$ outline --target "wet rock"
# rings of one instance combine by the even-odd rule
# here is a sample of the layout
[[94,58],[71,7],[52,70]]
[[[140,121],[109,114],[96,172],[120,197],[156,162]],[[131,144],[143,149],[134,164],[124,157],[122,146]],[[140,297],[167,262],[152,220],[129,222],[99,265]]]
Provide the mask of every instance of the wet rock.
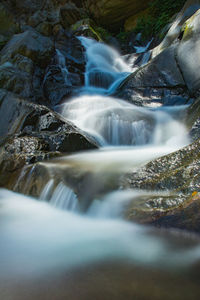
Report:
[[34,163],[40,161],[46,160],[64,153],[97,148],[98,147],[95,141],[71,123],[65,120],[55,113],[44,106],[33,104],[18,98],[10,93],[6,93],[4,90],[0,90],[0,142],[1,146],[0,159],[0,181],[1,187],[11,188],[11,184],[15,184],[17,178],[25,165]]
[[[142,207],[134,209],[134,203],[132,210],[131,207],[128,214],[129,218],[140,222],[158,224],[158,226],[162,226],[162,216],[166,216],[166,225],[163,221],[163,226],[174,227],[196,231],[199,231],[200,221],[200,217],[198,213],[193,220],[195,208],[197,209],[199,205],[199,195],[200,179],[198,175],[200,170],[200,156],[199,152],[200,140],[198,139],[190,145],[178,151],[150,162],[147,165],[128,175],[123,178],[122,183],[123,187],[128,188],[136,188],[154,191],[158,191],[158,196],[153,198],[149,198],[144,201]],[[164,191],[168,194],[164,195],[159,195],[160,191]],[[174,221],[170,224],[170,219]]]
[[28,30],[26,32],[14,35],[12,38],[2,50],[1,49],[0,55],[1,57],[0,62],[8,62],[17,54],[19,54],[32,60],[35,64],[40,66],[41,67],[46,67],[50,61],[53,51],[53,43],[50,38],[45,37],[33,30]]
[[55,65],[50,65],[47,70],[47,74],[43,83],[43,89],[45,97],[47,98],[49,102],[52,107],[60,103],[61,103],[62,99],[64,98],[68,98],[73,95],[76,91],[76,89],[82,85],[82,83],[79,75],[75,73],[75,74],[67,71],[67,66],[66,69],[58,64],[55,63]]
[[173,105],[178,102],[184,104],[188,101],[188,95],[186,86],[181,73],[176,62],[176,58],[175,57],[176,53],[177,45],[173,45],[169,47],[159,55],[152,60],[147,64],[140,68],[124,80],[118,89],[116,93],[117,96],[127,100],[131,101],[136,104],[148,104],[148,102],[157,104]]
[[71,123],[63,119],[57,114],[48,109],[47,107],[30,103],[16,97],[11,94],[4,96],[1,104],[0,113],[1,126],[0,127],[0,137],[4,138],[8,135],[19,133],[25,135],[33,136],[44,139],[48,145],[50,151],[72,152],[73,151],[96,148],[95,142],[94,144],[87,135],[77,128]]
[[20,175],[24,166],[38,161],[47,160],[59,155],[59,152],[49,152],[48,147],[42,139],[37,137],[25,136],[20,137],[18,136],[14,136],[12,137],[8,137],[5,141],[1,140],[0,145],[1,143],[0,160],[0,187],[14,188],[17,181],[17,179]]

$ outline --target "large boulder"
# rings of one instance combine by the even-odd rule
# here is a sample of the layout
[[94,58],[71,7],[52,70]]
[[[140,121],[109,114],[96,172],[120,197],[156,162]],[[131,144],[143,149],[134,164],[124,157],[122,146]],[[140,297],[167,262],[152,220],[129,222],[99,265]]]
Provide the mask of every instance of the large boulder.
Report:
[[52,43],[51,39],[44,36],[33,30],[28,30],[23,33],[14,35],[11,39],[1,51],[0,54],[0,67],[1,71],[0,80],[0,88],[6,89],[11,92],[15,93],[21,97],[41,103],[43,96],[42,83],[44,78],[45,68],[50,62],[54,52],[53,41]]
[[114,31],[118,31],[123,25],[125,21],[128,17],[132,16],[145,9],[148,5],[151,0],[137,1],[139,0],[117,0],[119,1],[113,0],[100,0],[96,1],[92,0],[84,0],[84,2],[85,6],[96,22],[101,25]]
[[187,103],[188,97],[187,88],[184,81],[178,65],[176,59],[177,44],[171,46],[166,49],[147,64],[140,68],[135,72],[125,79],[121,84],[116,92],[117,96],[130,101],[137,105],[149,105],[162,104],[166,105],[183,104]]
[[186,20],[190,18],[200,7],[200,1],[198,0],[187,0],[185,4],[182,9],[178,14],[172,24],[168,24],[170,25],[170,27],[165,37],[159,46],[155,47],[152,52],[152,57],[154,57],[168,47],[176,40],[180,38],[181,38],[182,32],[182,27]]
[[27,134],[25,135],[40,137],[44,139],[48,142],[48,146],[50,151],[70,152],[87,149],[95,148],[94,142],[92,142],[88,136],[71,123],[66,121],[59,115],[47,108],[47,107],[31,103],[30,103],[11,94],[7,94],[7,95],[2,92],[2,97],[0,111],[0,138],[5,139],[7,135],[20,134]]
[[3,89],[0,94],[0,141],[1,145],[0,160],[0,187],[11,187],[11,183],[16,182],[16,179],[25,164],[29,164],[56,156],[62,153],[72,152],[77,151],[97,148],[96,142],[90,138],[87,134],[83,132],[71,123],[65,120],[55,113],[44,106],[33,104],[18,98],[11,94],[6,94]]
[[200,92],[200,73],[199,75],[200,61],[199,55],[200,47],[200,40],[199,36],[200,32],[200,8],[191,18],[187,20],[184,26],[184,30],[183,37],[179,45],[177,55],[177,60],[180,67],[182,71],[183,76],[188,88],[192,94],[198,95]]

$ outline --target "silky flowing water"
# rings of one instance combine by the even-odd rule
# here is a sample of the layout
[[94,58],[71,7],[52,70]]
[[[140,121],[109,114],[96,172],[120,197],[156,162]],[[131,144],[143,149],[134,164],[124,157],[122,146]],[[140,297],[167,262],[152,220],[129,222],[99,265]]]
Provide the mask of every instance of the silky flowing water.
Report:
[[[54,175],[49,181],[45,182],[39,201],[26,196],[4,190],[0,190],[0,262],[1,268],[0,279],[13,281],[17,278],[21,278],[25,281],[31,279],[88,265],[113,261],[125,261],[134,265],[167,270],[181,270],[190,266],[200,258],[200,247],[198,243],[190,247],[186,247],[179,243],[174,248],[174,241],[167,238],[164,233],[152,233],[152,229],[123,220],[123,212],[131,201],[142,202],[144,197],[156,196],[159,192],[150,192],[135,190],[119,190],[114,183],[122,174],[137,169],[153,159],[172,152],[183,147],[189,143],[186,129],[179,116],[185,111],[183,106],[167,108],[163,107],[149,108],[138,107],[130,103],[112,97],[112,93],[119,85],[124,78],[130,74],[131,69],[115,50],[101,43],[81,37],[80,39],[86,49],[87,63],[85,77],[85,85],[80,91],[80,95],[59,107],[61,114],[92,137],[101,149],[64,156],[54,161],[41,163]],[[68,185],[62,177],[71,172],[82,175],[74,183],[78,186]],[[63,73],[68,75],[61,54],[57,51]],[[57,173],[61,174],[59,180],[55,177]],[[18,181],[25,180],[22,174]],[[28,188],[28,183],[24,181],[24,187]]]

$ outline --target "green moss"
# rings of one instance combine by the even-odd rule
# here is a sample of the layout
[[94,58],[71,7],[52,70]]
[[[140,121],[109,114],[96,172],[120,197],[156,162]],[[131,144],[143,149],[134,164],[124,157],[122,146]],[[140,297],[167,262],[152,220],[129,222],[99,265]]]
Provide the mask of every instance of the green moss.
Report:
[[111,35],[105,28],[101,27],[95,27],[95,30],[99,35],[103,41],[107,41],[111,36]]
[[193,24],[192,26],[193,20],[196,14],[194,15],[185,22],[182,28],[183,36],[183,40],[187,40],[190,39],[190,38],[193,33]]

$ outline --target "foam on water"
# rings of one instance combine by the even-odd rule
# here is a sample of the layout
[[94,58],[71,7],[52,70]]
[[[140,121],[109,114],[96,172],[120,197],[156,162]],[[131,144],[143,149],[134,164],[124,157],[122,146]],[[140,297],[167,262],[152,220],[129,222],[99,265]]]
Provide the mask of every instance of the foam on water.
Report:
[[162,110],[152,111],[145,108],[139,107],[124,101],[110,97],[107,97],[100,95],[93,96],[89,95],[84,95],[67,102],[63,107],[62,114],[65,118],[73,122],[77,126],[95,137],[102,146],[111,145],[142,145],[151,144],[158,145],[170,143],[170,140],[179,140],[180,147],[185,145],[188,143],[186,127],[182,123],[176,120],[166,111]]

